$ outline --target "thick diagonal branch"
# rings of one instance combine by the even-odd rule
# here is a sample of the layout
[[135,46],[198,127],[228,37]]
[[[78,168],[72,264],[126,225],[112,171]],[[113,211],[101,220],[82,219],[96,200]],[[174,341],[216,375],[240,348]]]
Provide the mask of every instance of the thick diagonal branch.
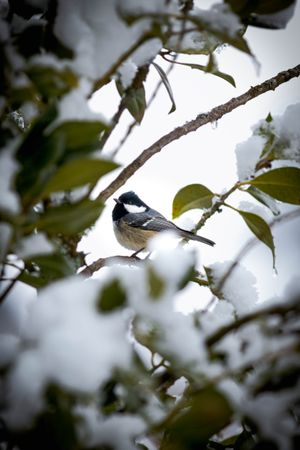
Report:
[[113,182],[99,194],[99,198],[105,201],[118,189],[141,167],[153,156],[169,144],[174,141],[196,130],[202,126],[208,123],[214,122],[218,120],[235,109],[245,104],[249,101],[271,90],[275,90],[280,85],[300,75],[300,64],[292,68],[282,72],[260,84],[250,88],[247,92],[237,97],[233,98],[227,102],[214,108],[209,112],[198,115],[195,119],[180,126],[162,137],[149,147],[142,152],[138,157],[122,170]]

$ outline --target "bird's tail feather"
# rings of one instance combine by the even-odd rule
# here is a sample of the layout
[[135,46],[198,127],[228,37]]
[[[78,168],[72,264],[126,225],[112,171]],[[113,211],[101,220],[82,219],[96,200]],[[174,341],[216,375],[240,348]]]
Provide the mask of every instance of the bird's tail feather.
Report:
[[182,237],[192,240],[204,243],[208,245],[213,246],[215,245],[215,242],[211,240],[193,233],[185,230],[180,229],[180,230],[182,233]]

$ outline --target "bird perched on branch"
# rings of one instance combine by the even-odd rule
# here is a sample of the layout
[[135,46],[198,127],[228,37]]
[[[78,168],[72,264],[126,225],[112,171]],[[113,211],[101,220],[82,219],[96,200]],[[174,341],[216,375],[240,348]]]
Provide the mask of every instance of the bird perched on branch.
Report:
[[167,230],[173,231],[179,236],[186,239],[201,242],[212,246],[216,245],[213,241],[180,228],[170,221],[157,211],[151,208],[145,203],[132,191],[122,194],[118,199],[114,199],[116,203],[112,213],[113,224],[116,237],[119,243],[126,248],[134,251],[138,253],[146,248],[148,240],[159,232]]

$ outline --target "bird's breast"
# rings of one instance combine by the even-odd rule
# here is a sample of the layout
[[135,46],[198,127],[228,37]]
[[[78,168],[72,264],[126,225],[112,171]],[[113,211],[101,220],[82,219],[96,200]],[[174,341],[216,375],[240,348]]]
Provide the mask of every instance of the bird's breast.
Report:
[[117,239],[120,244],[124,247],[131,250],[137,251],[141,249],[146,247],[149,239],[157,234],[157,232],[149,230],[145,230],[138,228],[132,227],[124,222],[122,219],[114,223],[114,232]]

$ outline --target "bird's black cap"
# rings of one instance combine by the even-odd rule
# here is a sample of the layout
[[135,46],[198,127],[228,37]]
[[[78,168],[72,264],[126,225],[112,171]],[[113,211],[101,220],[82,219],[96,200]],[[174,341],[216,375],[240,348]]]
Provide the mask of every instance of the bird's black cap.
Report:
[[123,193],[118,199],[118,201],[124,204],[127,204],[139,206],[143,206],[147,207],[147,205],[132,191],[128,191],[130,192]]
[[150,208],[132,191],[128,191],[130,192],[123,193],[118,199],[114,199],[116,203],[116,204],[112,212],[113,221],[117,221],[122,218],[125,214],[128,214],[128,212],[124,206],[124,204],[127,205],[135,205],[139,207],[145,207],[146,209]]

